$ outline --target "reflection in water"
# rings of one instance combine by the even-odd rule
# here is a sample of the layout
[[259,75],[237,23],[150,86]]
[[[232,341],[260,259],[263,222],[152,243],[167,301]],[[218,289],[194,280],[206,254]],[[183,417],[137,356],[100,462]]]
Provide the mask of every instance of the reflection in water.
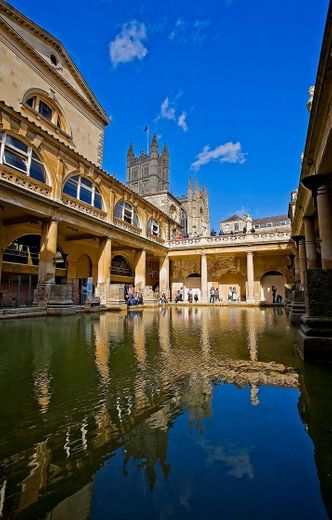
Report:
[[[332,450],[317,432],[315,413],[318,400],[311,397],[316,381],[314,376],[307,387],[308,372],[293,352],[294,331],[288,326],[284,315],[269,309],[247,308],[204,308],[194,307],[148,310],[61,319],[61,330],[57,319],[37,320],[3,324],[0,332],[2,363],[0,367],[0,401],[3,419],[0,425],[1,442],[0,483],[0,518],[17,515],[38,518],[48,512],[51,519],[66,518],[112,517],[117,518],[181,517],[185,512],[193,518],[236,515],[231,497],[238,493],[255,518],[271,517],[271,506],[280,494],[288,496],[289,512],[305,517],[326,518],[319,493],[312,448],[307,435],[299,425],[297,402],[301,388],[300,411],[316,444],[316,461],[324,490],[331,465],[320,462]],[[294,468],[291,482],[273,477],[290,465]],[[331,378],[326,377],[325,395],[331,395]],[[301,509],[301,496],[310,496],[310,503]],[[325,414],[332,409],[325,396]],[[272,488],[268,493],[262,494],[265,484]],[[275,507],[275,518],[281,512]],[[22,350],[22,337],[27,347]],[[279,446],[277,453],[271,446]]]

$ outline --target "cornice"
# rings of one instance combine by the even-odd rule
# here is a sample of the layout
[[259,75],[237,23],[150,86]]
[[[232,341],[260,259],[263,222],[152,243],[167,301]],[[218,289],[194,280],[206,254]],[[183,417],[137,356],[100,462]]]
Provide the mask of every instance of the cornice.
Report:
[[[23,39],[11,25],[6,22],[4,18],[0,17],[0,26],[15,38],[17,42],[21,45],[41,64],[47,69],[48,73],[50,73],[78,99],[83,103],[85,107],[91,111],[106,125],[110,124],[110,120],[101,106],[98,102],[95,96],[71,59],[62,44],[57,40],[32,22],[23,15],[7,4],[0,0],[0,13],[4,12],[25,28],[36,34],[53,47],[62,57],[76,80],[89,99],[90,103],[82,96],[77,91],[52,65],[47,63],[48,62]],[[23,18],[25,23],[21,22]]]

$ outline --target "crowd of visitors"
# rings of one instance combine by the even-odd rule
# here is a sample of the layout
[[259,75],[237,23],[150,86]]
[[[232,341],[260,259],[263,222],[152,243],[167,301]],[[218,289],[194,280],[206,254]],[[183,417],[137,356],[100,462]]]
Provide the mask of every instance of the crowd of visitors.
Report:
[[142,293],[135,288],[133,284],[125,284],[124,289],[124,299],[127,306],[129,306],[142,305],[144,302]]
[[[218,235],[220,236],[227,235],[242,234],[246,234],[248,230],[245,226],[242,230],[236,231],[230,230],[232,231],[226,232],[222,230],[221,228],[218,234],[216,230],[217,229],[213,228],[212,228],[210,232],[210,236],[213,237]],[[190,233],[178,234],[172,239],[179,240],[184,240],[192,238],[199,238],[203,236],[205,236],[205,234],[201,234],[197,232],[194,232]],[[251,228],[249,232],[254,233],[256,232],[255,228]]]

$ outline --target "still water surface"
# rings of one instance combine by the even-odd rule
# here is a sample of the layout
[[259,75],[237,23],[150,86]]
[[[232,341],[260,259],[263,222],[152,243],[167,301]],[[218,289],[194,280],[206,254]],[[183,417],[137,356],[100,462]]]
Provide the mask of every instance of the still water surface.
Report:
[[228,519],[325,519],[332,514],[332,368],[302,363],[296,353],[296,329],[291,328],[282,309],[201,308],[200,307],[149,310],[62,318],[42,318],[0,323],[0,518],[63,519]]

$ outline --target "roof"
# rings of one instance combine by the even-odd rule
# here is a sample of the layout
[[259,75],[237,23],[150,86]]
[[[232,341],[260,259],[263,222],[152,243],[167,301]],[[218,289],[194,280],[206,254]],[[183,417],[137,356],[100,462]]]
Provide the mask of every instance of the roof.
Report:
[[224,220],[220,221],[220,223],[223,223],[236,221],[241,220],[242,222],[243,218],[243,217],[238,216],[240,215],[235,214],[230,217]]
[[270,222],[275,223],[273,222],[278,223],[281,221],[289,221],[289,218],[287,214],[281,214],[283,215],[270,216],[259,218],[253,219],[253,224],[270,223]]

